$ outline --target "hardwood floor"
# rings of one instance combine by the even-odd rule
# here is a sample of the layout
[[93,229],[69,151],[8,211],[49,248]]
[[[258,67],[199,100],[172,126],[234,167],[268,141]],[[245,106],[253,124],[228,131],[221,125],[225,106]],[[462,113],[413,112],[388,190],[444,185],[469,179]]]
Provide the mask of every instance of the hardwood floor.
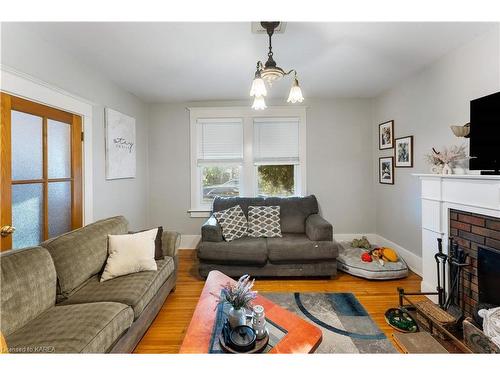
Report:
[[[384,313],[388,308],[397,306],[398,301],[396,288],[400,286],[409,291],[420,291],[421,277],[411,272],[406,279],[390,281],[368,281],[340,272],[335,279],[265,279],[256,281],[255,289],[261,293],[274,292],[353,292],[382,331],[392,340],[392,334],[394,330],[384,321]],[[204,280],[197,275],[197,260],[194,250],[180,250],[179,275],[176,290],[170,294],[157,317],[136,348],[135,353],[177,353],[181,344],[204,284]]]

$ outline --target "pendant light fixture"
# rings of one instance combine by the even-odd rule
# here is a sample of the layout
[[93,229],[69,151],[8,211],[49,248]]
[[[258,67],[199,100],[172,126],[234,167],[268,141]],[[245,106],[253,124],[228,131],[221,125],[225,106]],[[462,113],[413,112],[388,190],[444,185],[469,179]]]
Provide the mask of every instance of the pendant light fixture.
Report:
[[276,81],[294,72],[294,78],[287,102],[296,103],[304,100],[299,83],[296,70],[292,69],[286,72],[280,67],[279,67],[273,58],[272,43],[272,36],[276,28],[279,26],[280,22],[274,21],[272,22],[261,22],[261,26],[266,29],[269,39],[269,47],[268,58],[265,64],[260,61],[257,62],[257,66],[250,92],[250,96],[255,96],[252,108],[258,110],[267,108],[264,97],[268,94],[264,80],[271,86]]

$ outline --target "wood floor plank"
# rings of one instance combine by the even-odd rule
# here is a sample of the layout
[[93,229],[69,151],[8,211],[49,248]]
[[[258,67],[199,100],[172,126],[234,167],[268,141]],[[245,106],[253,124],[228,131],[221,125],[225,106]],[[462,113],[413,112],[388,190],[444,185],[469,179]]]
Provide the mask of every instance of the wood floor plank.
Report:
[[[388,338],[392,340],[392,333],[397,332],[385,322],[384,313],[389,308],[398,306],[397,287],[402,287],[408,291],[420,291],[421,277],[412,272],[405,279],[388,281],[369,281],[340,272],[335,279],[261,279],[256,281],[254,289],[262,293],[271,292],[350,292],[354,294],[365,308],[375,322]],[[135,353],[178,353],[180,347],[204,284],[204,280],[197,275],[197,258],[194,250],[181,250],[179,257],[179,273],[176,291],[170,294],[157,317],[135,349]]]

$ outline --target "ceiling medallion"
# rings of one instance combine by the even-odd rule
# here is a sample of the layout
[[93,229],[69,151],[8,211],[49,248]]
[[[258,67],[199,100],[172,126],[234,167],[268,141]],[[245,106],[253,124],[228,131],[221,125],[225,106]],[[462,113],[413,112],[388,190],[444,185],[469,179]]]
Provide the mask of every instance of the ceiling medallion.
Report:
[[269,47],[268,58],[265,64],[260,61],[257,62],[256,71],[250,92],[250,96],[254,96],[254,101],[252,108],[258,110],[267,108],[264,98],[267,94],[265,81],[269,84],[270,88],[274,82],[294,72],[294,78],[287,101],[292,103],[301,102],[304,100],[299,84],[296,70],[292,69],[286,72],[280,67],[277,64],[273,58],[272,43],[272,36],[276,28],[279,26],[280,22],[275,21],[271,22],[261,22],[262,27],[266,29],[269,39]]

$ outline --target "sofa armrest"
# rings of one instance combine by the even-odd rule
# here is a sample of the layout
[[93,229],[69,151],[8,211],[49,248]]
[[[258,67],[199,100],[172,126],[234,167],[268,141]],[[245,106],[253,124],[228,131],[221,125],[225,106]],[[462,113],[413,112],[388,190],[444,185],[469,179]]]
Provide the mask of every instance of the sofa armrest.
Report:
[[173,231],[163,231],[162,238],[162,245],[163,255],[173,257],[177,256],[178,250],[180,243],[181,237],[180,233]]
[[323,218],[318,214],[311,214],[306,220],[306,234],[310,240],[315,241],[333,241],[333,227],[328,221]]
[[221,226],[217,221],[213,215],[203,224],[201,229],[202,241],[219,242],[223,241],[222,230]]

